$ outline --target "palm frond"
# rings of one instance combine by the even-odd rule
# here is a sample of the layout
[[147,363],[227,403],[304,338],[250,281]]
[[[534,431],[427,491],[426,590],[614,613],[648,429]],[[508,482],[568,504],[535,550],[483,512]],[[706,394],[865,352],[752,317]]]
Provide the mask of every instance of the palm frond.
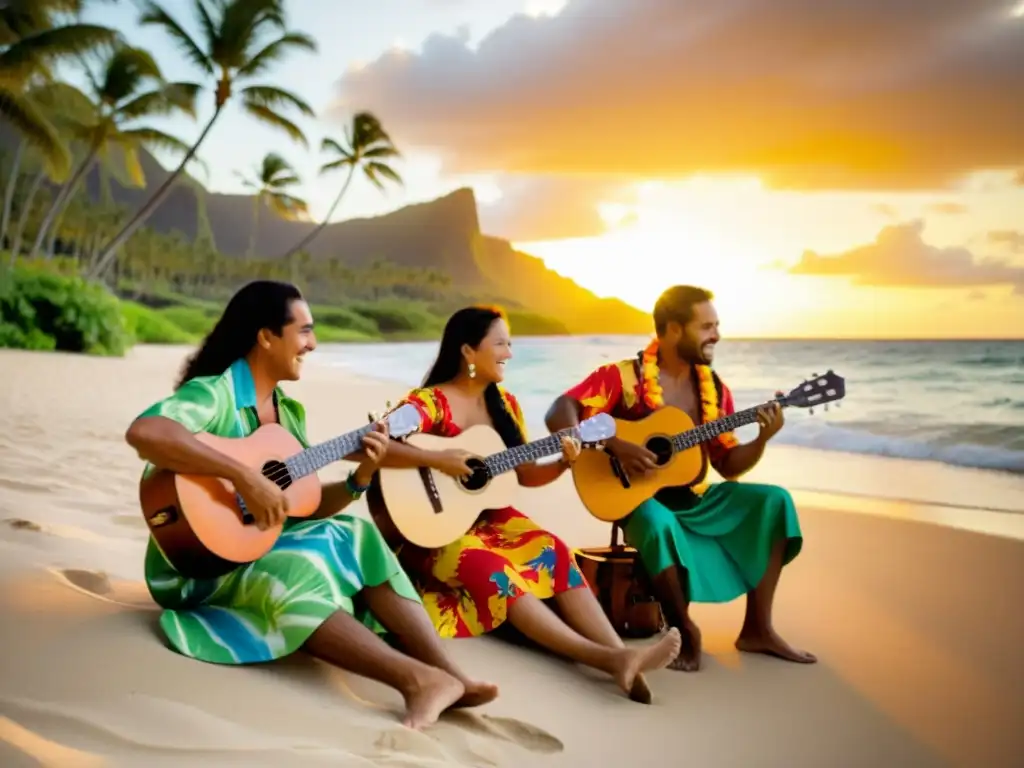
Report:
[[149,148],[168,151],[183,154],[187,154],[191,148],[191,145],[174,136],[153,128],[141,127],[122,130],[116,139],[119,143],[129,143],[145,145]]
[[322,138],[320,150],[322,152],[329,152],[340,155],[346,155],[347,151],[334,139],[329,137]]
[[101,89],[96,95],[108,104],[117,104],[138,92],[148,80],[159,81],[163,79],[160,69],[151,53],[139,48],[124,46],[119,48],[104,62]]
[[153,0],[146,0],[144,10],[140,16],[139,23],[143,25],[159,26],[174,40],[178,47],[190,61],[209,75],[215,75],[216,71],[212,61],[189,34],[175,19]]
[[249,78],[264,73],[274,64],[278,62],[293,50],[300,49],[315,53],[318,49],[318,44],[312,36],[299,32],[288,32],[265,46],[238,67],[236,75],[240,77]]
[[345,168],[348,168],[356,162],[355,157],[347,156],[334,161],[322,165],[319,171],[321,175]]
[[298,96],[286,90],[271,86],[253,85],[242,89],[241,93],[246,103],[264,106],[270,109],[277,110],[283,107],[292,107],[308,117],[315,117],[315,113],[310,105]]
[[117,109],[119,116],[125,120],[134,119],[156,115],[165,116],[181,111],[193,118],[196,118],[196,102],[197,96],[201,89],[200,85],[193,83],[170,83],[163,87],[137,96]]
[[251,116],[268,125],[283,130],[290,138],[308,149],[308,142],[303,132],[296,124],[265,106],[259,104],[245,103],[244,108]]
[[123,161],[125,170],[132,185],[139,188],[145,187],[146,183],[146,177],[139,158],[138,145],[133,142],[121,142]]
[[361,157],[366,158],[377,159],[399,157],[400,153],[393,145],[379,145],[370,147],[361,152]]
[[0,86],[0,112],[6,121],[11,124],[24,140],[39,153],[51,178],[58,182],[65,180],[70,170],[71,160],[69,150],[55,128],[36,105],[22,95]]
[[280,217],[287,220],[297,220],[308,218],[308,206],[307,202],[297,197],[283,193],[269,193],[265,197],[268,206]]
[[368,163],[363,167],[364,173],[369,180],[379,189],[383,190],[384,186],[382,178],[399,185],[403,185],[404,182],[398,172],[389,166],[383,163],[373,161]]
[[72,24],[43,30],[25,36],[11,43],[9,47],[0,53],[0,72],[9,77],[26,78],[43,67],[67,57],[83,54],[95,49],[115,44],[120,38],[120,34],[115,30],[98,25],[86,24]]

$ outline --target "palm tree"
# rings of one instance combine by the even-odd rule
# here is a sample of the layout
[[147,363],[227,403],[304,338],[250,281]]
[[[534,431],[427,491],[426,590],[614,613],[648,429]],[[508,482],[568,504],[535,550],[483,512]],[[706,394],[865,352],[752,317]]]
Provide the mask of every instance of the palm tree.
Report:
[[[112,44],[120,38],[117,31],[100,25],[79,23],[66,18],[82,11],[89,0],[8,0],[0,5],[0,111],[5,121],[12,125],[23,141],[36,150],[43,159],[51,176],[62,180],[70,170],[71,157],[67,147],[54,126],[30,95],[31,86],[40,82],[52,80],[51,66],[63,59],[92,51],[101,46]],[[15,163],[17,168],[21,158],[20,152]]]
[[348,167],[346,179],[325,217],[316,228],[294,245],[284,256],[288,257],[304,248],[326,227],[353,179],[357,169],[362,169],[367,179],[382,191],[385,179],[400,185],[403,183],[399,174],[386,161],[399,155],[388,134],[374,115],[368,112],[360,112],[354,116],[351,125],[345,128],[345,146],[330,138],[323,139],[320,152],[331,152],[335,157],[320,168],[321,174]]
[[251,234],[247,257],[250,261],[254,256],[259,225],[260,210],[265,205],[281,218],[288,220],[306,219],[309,207],[305,201],[285,191],[301,182],[294,170],[282,156],[272,152],[266,155],[252,177],[239,174],[244,186],[255,191]]
[[146,184],[138,153],[141,147],[167,149],[187,153],[190,147],[177,138],[155,128],[138,125],[135,121],[182,112],[194,118],[196,96],[200,87],[194,83],[165,82],[158,66],[151,55],[142,49],[120,45],[105,61],[99,78],[86,68],[85,73],[89,81],[88,95],[65,84],[61,90],[73,91],[83,101],[79,108],[85,119],[65,119],[70,136],[85,145],[85,156],[58,194],[38,231],[30,253],[30,259],[36,256],[53,224],[75,192],[77,186],[86,176],[100,157],[112,147],[119,149],[132,182],[138,186]]
[[[201,31],[200,42],[156,3],[148,0],[140,20],[141,24],[159,26],[176,42],[188,59],[210,78],[216,78],[213,114],[182,162],[149,199],[103,249],[91,276],[100,277],[115,259],[118,249],[161,203],[207,136],[238,86],[262,75],[285,55],[296,48],[316,52],[316,42],[306,34],[288,30],[282,0],[193,0],[195,13]],[[279,111],[290,106],[306,116],[313,116],[313,110],[303,99],[288,91],[264,84],[250,84],[238,89],[243,108],[250,116],[282,130],[294,140],[308,147],[303,131]]]

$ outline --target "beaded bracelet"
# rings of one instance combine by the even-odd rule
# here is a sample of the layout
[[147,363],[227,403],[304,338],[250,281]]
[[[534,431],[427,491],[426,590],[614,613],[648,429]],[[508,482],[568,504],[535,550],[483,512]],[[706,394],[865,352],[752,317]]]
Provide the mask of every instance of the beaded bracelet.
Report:
[[365,491],[369,489],[370,485],[362,486],[358,485],[355,479],[355,470],[351,470],[345,480],[346,488],[353,499],[359,499]]

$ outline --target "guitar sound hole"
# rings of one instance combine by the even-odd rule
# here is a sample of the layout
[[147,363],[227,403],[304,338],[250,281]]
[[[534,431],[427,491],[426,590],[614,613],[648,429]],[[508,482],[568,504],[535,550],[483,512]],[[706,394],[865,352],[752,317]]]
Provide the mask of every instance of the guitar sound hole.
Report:
[[645,447],[656,455],[656,462],[659,467],[664,466],[668,463],[672,456],[673,451],[671,441],[666,437],[657,436],[648,440]]
[[291,485],[293,481],[287,467],[283,462],[275,460],[269,460],[262,466],[262,474],[276,484],[283,490],[287,489]]
[[485,487],[489,481],[490,477],[485,464],[481,459],[471,458],[466,461],[473,473],[465,480],[460,479],[459,481],[463,488],[470,492],[478,491]]

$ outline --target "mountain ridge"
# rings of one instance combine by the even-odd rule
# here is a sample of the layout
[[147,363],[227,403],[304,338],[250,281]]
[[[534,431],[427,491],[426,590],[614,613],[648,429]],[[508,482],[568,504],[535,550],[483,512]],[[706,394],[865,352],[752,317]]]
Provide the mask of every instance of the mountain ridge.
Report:
[[[306,248],[312,260],[335,259],[346,267],[365,268],[378,261],[406,268],[433,269],[447,276],[454,295],[554,317],[573,334],[648,333],[651,326],[650,315],[617,299],[601,298],[547,267],[540,258],[515,250],[510,242],[481,232],[475,192],[469,187],[460,187],[438,198],[406,205],[380,215],[330,222]],[[193,176],[183,175],[144,225],[161,233],[179,232],[190,242],[196,242],[204,218],[219,252],[228,257],[242,257],[247,251],[251,231],[254,196],[212,192]],[[260,258],[273,258],[283,254],[318,224],[307,221],[285,221],[265,212],[260,216],[257,237]],[[149,152],[141,151],[140,158],[146,181],[145,188],[128,187],[112,174],[109,185],[114,202],[135,210],[170,174]],[[86,187],[92,200],[100,197],[101,173],[96,167],[86,177]],[[1,143],[11,149],[9,136]]]

